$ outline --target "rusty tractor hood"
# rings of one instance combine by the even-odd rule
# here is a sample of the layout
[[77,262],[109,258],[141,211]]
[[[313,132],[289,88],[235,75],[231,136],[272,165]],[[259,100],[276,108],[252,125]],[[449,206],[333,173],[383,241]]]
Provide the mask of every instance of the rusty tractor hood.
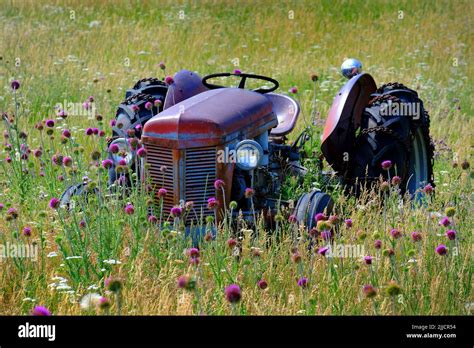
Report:
[[262,94],[238,88],[222,88],[203,92],[172,106],[155,116],[146,123],[143,130],[142,140],[146,143],[155,143],[165,147],[182,149],[191,147],[212,146],[226,143],[238,139],[252,138],[278,125],[278,118],[272,110],[272,102]]

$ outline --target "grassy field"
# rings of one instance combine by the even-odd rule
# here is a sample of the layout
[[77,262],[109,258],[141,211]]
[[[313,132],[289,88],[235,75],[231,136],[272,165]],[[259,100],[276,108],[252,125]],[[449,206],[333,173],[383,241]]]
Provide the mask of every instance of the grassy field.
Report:
[[[0,155],[0,240],[3,245],[22,244],[38,247],[38,259],[2,258],[0,273],[0,315],[29,314],[35,305],[45,306],[55,315],[119,313],[126,314],[276,314],[312,315],[375,314],[470,314],[474,305],[472,290],[473,212],[472,172],[467,163],[472,162],[474,121],[472,105],[473,1],[356,1],[156,1],[0,1],[0,107],[28,137],[13,130]],[[128,200],[136,207],[133,215],[124,214],[124,201],[93,202],[72,214],[49,208],[49,202],[73,182],[86,175],[102,189],[107,176],[90,156],[96,151],[104,159],[105,137],[85,136],[85,128],[96,127],[111,135],[109,124],[127,89],[142,77],[171,75],[184,68],[203,75],[236,69],[277,78],[284,94],[292,87],[298,87],[297,98],[303,110],[298,129],[311,122],[313,84],[309,75],[318,74],[316,107],[320,121],[324,119],[336,93],[345,82],[338,69],[345,57],[358,57],[379,84],[395,80],[417,90],[431,116],[431,134],[435,143],[435,193],[423,207],[412,209],[407,201],[400,203],[394,193],[386,203],[388,219],[384,222],[382,203],[375,195],[359,200],[334,192],[338,217],[353,220],[353,227],[339,226],[341,233],[336,242],[363,246],[366,254],[376,258],[367,266],[361,258],[325,258],[300,243],[297,249],[302,261],[296,262],[289,237],[278,243],[266,243],[264,232],[256,242],[244,237],[242,255],[238,260],[227,245],[230,231],[222,227],[218,239],[202,244],[199,265],[190,264],[185,251],[191,245],[172,224],[161,230],[146,220],[147,198],[135,191]],[[55,105],[64,101],[81,104],[91,95],[103,122],[92,117],[72,116],[64,120],[57,119]],[[230,284],[239,284],[243,298],[235,305],[227,302],[223,290]],[[32,154],[24,161],[14,155],[21,142],[42,151],[41,159]],[[55,154],[72,157],[73,167],[54,166],[50,158]],[[52,137],[34,127],[46,118],[55,120]],[[178,277],[189,275],[183,284],[195,281],[194,289],[180,289],[177,284]],[[294,195],[317,184],[311,177],[300,190],[285,189]],[[370,283],[376,290],[375,297],[367,297],[362,288]],[[434,251],[439,244],[447,245],[448,254],[442,257]],[[123,287],[119,290],[103,283],[110,276]],[[60,133],[69,128],[73,139],[62,142]],[[387,231],[397,227],[403,236],[394,240]],[[444,235],[447,229],[457,230],[456,240],[450,240]],[[452,213],[448,229],[437,222]],[[422,240],[414,243],[411,232],[420,231]],[[21,87],[13,92],[10,81],[19,79]],[[296,228],[284,219],[283,232]],[[305,288],[297,283],[303,276],[309,280]],[[264,279],[269,286],[263,291],[257,282]],[[374,248],[375,239],[383,241],[381,250]],[[312,128],[317,138],[323,122]],[[166,63],[166,71],[159,70],[159,61]],[[386,256],[388,248],[394,250],[394,256]],[[8,129],[2,122],[2,133]]]

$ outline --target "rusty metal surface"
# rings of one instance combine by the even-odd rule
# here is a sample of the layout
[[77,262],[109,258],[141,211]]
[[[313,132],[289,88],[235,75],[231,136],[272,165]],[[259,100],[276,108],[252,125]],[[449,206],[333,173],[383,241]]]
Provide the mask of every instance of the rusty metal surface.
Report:
[[350,153],[354,145],[357,127],[359,128],[363,111],[369,100],[370,96],[376,89],[376,85],[372,76],[366,73],[362,73],[350,79],[341,89],[336,96],[328,115],[322,139],[321,149],[326,159],[336,171],[343,171],[346,163],[344,160],[346,154]]
[[235,88],[222,88],[203,92],[181,102],[165,110],[147,122],[144,127],[142,141],[166,147],[183,149],[192,147],[215,146],[240,138],[251,138],[265,131],[274,127],[278,124],[278,119],[272,109],[272,103],[263,95],[251,91]]
[[271,130],[271,136],[282,136],[286,135],[291,132],[296,124],[300,111],[300,107],[296,100],[288,96],[283,95],[274,93],[268,93],[263,95],[271,101],[273,106],[273,110],[277,116],[278,120],[278,126]]
[[208,90],[202,83],[202,78],[197,74],[193,72],[186,70],[181,70],[173,76],[174,83],[169,86],[164,103],[163,108],[164,110],[180,102],[193,96]]

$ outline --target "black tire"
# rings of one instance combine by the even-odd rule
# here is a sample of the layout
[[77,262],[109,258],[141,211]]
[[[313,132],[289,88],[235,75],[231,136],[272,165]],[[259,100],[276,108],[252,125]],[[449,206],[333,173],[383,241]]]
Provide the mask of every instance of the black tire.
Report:
[[294,213],[298,222],[304,224],[308,230],[310,230],[317,225],[314,218],[316,214],[320,213],[324,213],[328,216],[332,211],[334,203],[331,197],[326,193],[322,192],[318,190],[314,190],[304,194],[299,198],[295,208]]
[[[418,189],[429,183],[433,184],[433,145],[429,136],[429,116],[416,92],[399,83],[389,83],[381,87],[372,95],[371,99],[362,116],[360,129],[353,152],[349,156],[349,165],[344,177],[346,186],[358,193],[365,187],[369,187],[379,180],[381,176],[385,179],[392,178],[397,175],[402,179],[400,186],[401,193],[409,192],[413,196]],[[388,171],[382,169],[381,163],[386,160],[390,160],[394,166]],[[403,111],[402,106],[412,106],[411,112]]]
[[60,198],[60,206],[67,210],[71,210],[75,208],[75,202],[74,197],[82,197],[86,202],[91,195],[95,195],[99,196],[99,192],[97,188],[90,189],[87,185],[87,183],[81,183],[79,184],[75,184],[68,187],[62,194]]

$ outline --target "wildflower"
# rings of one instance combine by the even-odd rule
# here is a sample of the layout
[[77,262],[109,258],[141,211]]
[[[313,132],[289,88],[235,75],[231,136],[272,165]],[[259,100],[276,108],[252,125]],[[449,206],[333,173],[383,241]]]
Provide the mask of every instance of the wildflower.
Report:
[[438,253],[441,256],[443,256],[447,254],[447,249],[445,245],[443,244],[439,244],[436,248],[435,250],[437,254]]
[[111,304],[109,299],[105,297],[101,296],[98,302],[98,307],[103,310],[108,310],[106,309],[110,308]]
[[70,138],[71,136],[71,134],[69,130],[68,129],[64,129],[62,133],[62,136],[66,138]]
[[371,256],[366,256],[364,257],[364,261],[367,265],[371,265],[372,263],[373,257]]
[[327,247],[323,247],[319,249],[318,252],[320,255],[325,256],[326,254],[329,250],[329,248]]
[[146,156],[147,152],[145,149],[146,148],[141,147],[143,148],[138,149],[137,152],[137,156],[142,158]]
[[391,238],[397,239],[401,237],[402,235],[401,231],[395,228],[393,229],[391,229],[390,234],[393,237]]
[[10,220],[14,220],[18,218],[18,213],[16,209],[14,208],[9,208],[7,211],[7,218]]
[[170,210],[172,216],[177,217],[181,216],[182,212],[182,209],[179,207],[175,207],[171,208],[171,212]]
[[450,225],[451,223],[448,217],[444,217],[439,221],[439,225],[442,226],[446,227]]
[[383,255],[389,257],[395,256],[394,255],[395,253],[393,249],[389,248],[387,250],[386,248],[383,252]]
[[224,180],[218,179],[214,181],[214,186],[216,190],[222,189],[225,185],[225,182],[223,181]]
[[427,184],[423,189],[422,191],[427,194],[432,194],[434,190],[433,186],[431,184]]
[[158,191],[158,194],[157,194],[159,198],[164,198],[166,196],[167,192],[168,191],[164,188],[160,188]]
[[208,199],[208,208],[211,210],[213,210],[217,208],[218,206],[218,200],[217,202],[216,198],[212,197]]
[[332,236],[331,231],[325,230],[321,232],[321,238],[325,241],[326,241],[330,240]]
[[20,82],[17,80],[13,80],[11,83],[11,88],[14,90],[18,90],[20,87]]
[[4,209],[5,205],[4,207],[4,204],[0,203],[0,211]]
[[461,168],[464,170],[466,170],[470,168],[470,163],[466,160],[464,160],[461,164]]
[[189,262],[191,265],[198,266],[200,262],[200,261],[199,257],[195,257],[197,258],[191,258]]
[[66,167],[70,167],[72,164],[72,158],[68,156],[64,156],[66,157],[63,157],[62,164]]
[[191,290],[195,288],[196,284],[196,280],[195,278],[188,275],[183,275],[178,278],[177,284],[179,288],[183,288],[187,290]]
[[384,181],[380,183],[380,189],[383,193],[384,192],[388,191],[390,186],[388,182],[386,181]]
[[165,63],[161,61],[159,64],[159,68],[163,70],[167,69],[166,68],[166,67]]
[[300,278],[297,282],[297,285],[303,288],[306,288],[308,283],[308,279],[305,277]]
[[366,298],[372,298],[376,296],[377,292],[377,291],[372,285],[368,284],[369,285],[364,285],[362,291]]
[[148,218],[148,222],[152,224],[153,224],[157,223],[158,220],[156,216],[152,215],[151,214]]
[[31,235],[31,228],[27,226],[26,225],[23,229],[23,235],[27,237],[30,237]]
[[422,234],[419,232],[415,231],[411,233],[411,237],[414,242],[417,242],[422,240]]
[[298,91],[299,90],[295,87],[291,87],[289,90],[289,93],[294,94],[296,94]]
[[79,227],[81,228],[85,228],[86,226],[86,221],[82,219],[79,223]]
[[241,290],[239,286],[235,284],[231,284],[225,288],[225,296],[228,302],[229,301],[231,303],[236,303],[240,301],[241,297]]
[[134,112],[138,112],[140,109],[138,105],[134,104],[131,106],[131,110]]
[[449,207],[445,209],[445,214],[446,212],[447,217],[453,217],[455,215],[456,209],[453,207]]
[[391,185],[398,186],[401,182],[401,177],[397,176],[394,176],[392,179],[391,183],[393,184]]
[[134,213],[134,207],[131,203],[127,203],[124,209],[126,214],[129,215],[135,214]]
[[353,223],[352,219],[346,219],[345,222],[345,224],[347,228],[351,228],[353,224]]
[[165,79],[165,83],[168,85],[170,85],[174,83],[174,79],[170,76],[166,76]]
[[300,263],[301,261],[301,255],[297,252],[295,253],[293,253],[292,256],[292,261],[295,263]]
[[332,225],[338,225],[340,221],[340,219],[338,215],[331,215],[328,220]]
[[449,230],[446,232],[446,236],[447,236],[449,240],[455,240],[456,236],[456,231],[454,230]]
[[390,160],[386,160],[381,163],[381,166],[384,171],[385,170],[389,170],[392,166],[392,162]]
[[200,256],[200,252],[199,249],[195,248],[191,248],[187,250],[187,253],[190,258],[196,258]]
[[253,247],[251,249],[252,256],[258,258],[256,257],[260,257],[261,255],[261,250],[259,248]]
[[229,248],[233,249],[237,244],[237,240],[232,238],[231,238],[227,240],[227,244]]
[[119,151],[120,150],[118,145],[116,144],[111,144],[109,147],[109,151],[114,154],[117,154]]
[[52,209],[58,209],[60,205],[60,200],[57,198],[52,198],[49,203],[49,207]]
[[42,306],[35,306],[32,311],[31,314],[31,315],[36,316],[51,316],[51,313],[46,307]]
[[375,240],[374,243],[375,250],[376,249],[381,249],[382,243],[382,241],[378,239],[379,240]]
[[55,124],[54,120],[50,119],[48,119],[47,121],[46,119],[45,125],[49,128],[53,128]]
[[116,124],[116,120],[114,119],[112,119],[109,124],[110,124],[111,127],[114,127]]
[[290,215],[288,219],[289,222],[292,223],[297,223],[298,221],[296,216],[294,215]]
[[103,168],[108,169],[112,167],[113,163],[113,161],[109,159],[105,159],[107,160],[103,160],[102,163]]
[[323,213],[317,213],[314,217],[314,218],[316,222],[320,221],[324,221],[328,219],[327,218]]
[[246,188],[244,194],[245,198],[249,199],[249,198],[253,197],[254,193],[255,193],[253,189],[251,188]]
[[317,82],[319,77],[318,76],[317,74],[311,74],[311,75],[310,77],[313,82]]
[[153,104],[149,101],[148,100],[145,104],[145,109],[150,110],[153,108]]
[[402,290],[400,286],[394,281],[392,279],[386,289],[386,293],[390,296],[394,297],[400,294]]
[[119,292],[122,288],[122,282],[121,280],[117,278],[112,278],[114,277],[110,276],[109,277],[105,279],[104,284],[106,288],[110,291],[115,293]]
[[236,75],[241,75],[242,71],[241,73],[241,70],[237,69],[234,69],[233,74]]
[[263,279],[262,279],[257,282],[258,289],[259,287],[261,290],[265,290],[268,286],[268,283]]
[[230,209],[236,209],[238,207],[238,203],[235,201],[231,201],[229,204]]

